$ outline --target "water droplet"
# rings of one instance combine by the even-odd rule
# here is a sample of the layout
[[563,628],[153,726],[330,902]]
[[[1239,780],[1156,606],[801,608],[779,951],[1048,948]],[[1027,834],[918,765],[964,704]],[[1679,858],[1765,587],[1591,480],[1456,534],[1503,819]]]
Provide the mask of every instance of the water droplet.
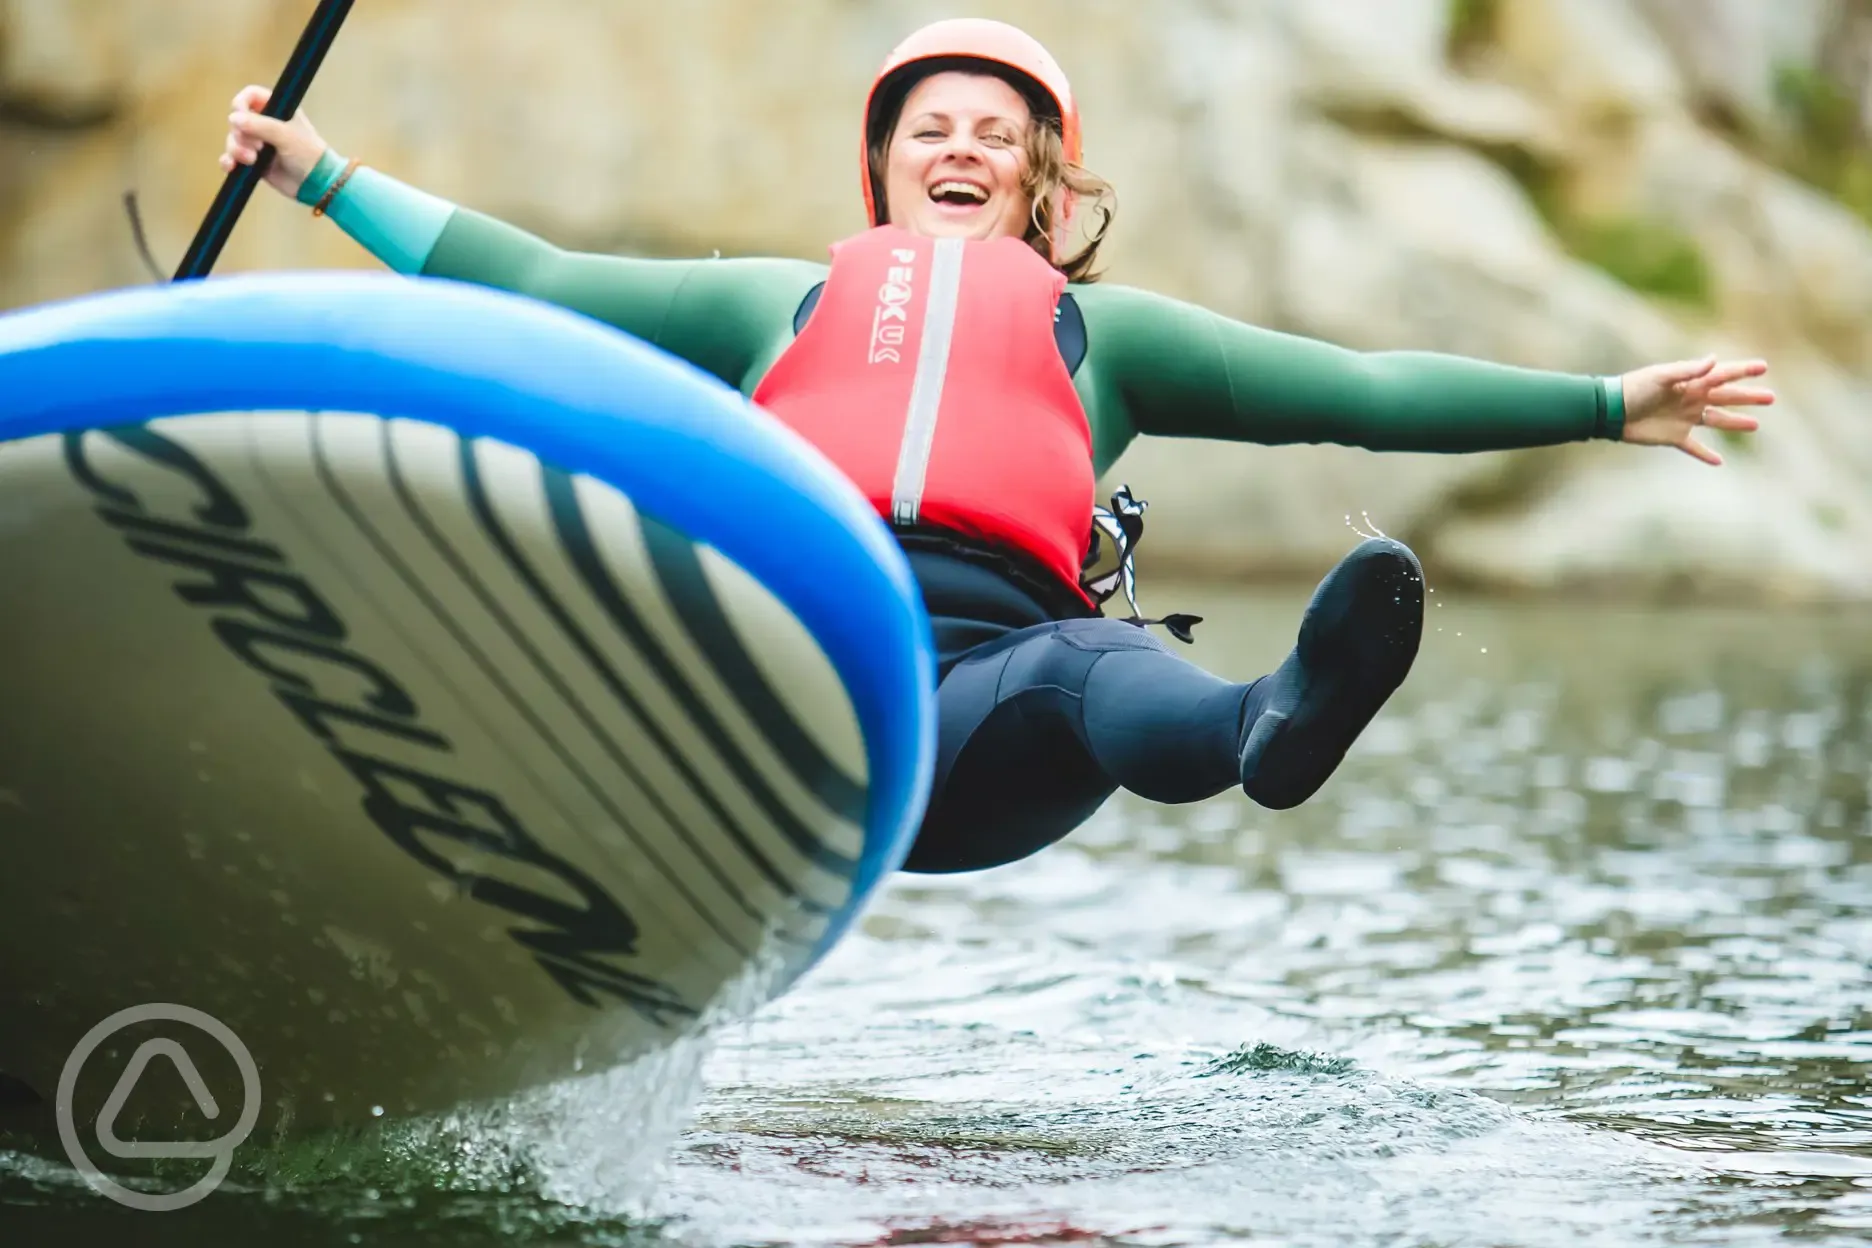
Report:
[[380,1105],[375,1105],[371,1107],[371,1115],[374,1117],[381,1117],[385,1113],[384,1108]]
[[1488,652],[1487,647],[1482,647],[1480,651],[1483,654],[1487,654]]

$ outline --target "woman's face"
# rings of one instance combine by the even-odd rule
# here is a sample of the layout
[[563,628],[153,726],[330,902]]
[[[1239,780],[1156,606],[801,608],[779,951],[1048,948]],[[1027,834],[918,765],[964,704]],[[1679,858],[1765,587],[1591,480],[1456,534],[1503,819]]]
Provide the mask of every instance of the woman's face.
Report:
[[923,79],[909,91],[888,148],[884,191],[888,222],[925,237],[984,239],[1026,235],[1033,205],[1022,187],[1027,129],[1032,123],[1031,111],[1021,93],[999,77],[946,70]]

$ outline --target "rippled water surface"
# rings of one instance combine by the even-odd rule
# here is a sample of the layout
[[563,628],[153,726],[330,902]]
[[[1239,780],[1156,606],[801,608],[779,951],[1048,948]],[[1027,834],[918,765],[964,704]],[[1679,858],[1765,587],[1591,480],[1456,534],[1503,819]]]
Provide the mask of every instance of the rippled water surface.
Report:
[[[0,1168],[0,1242],[583,1244],[1069,1244],[1480,1245],[1863,1243],[1872,1235],[1872,635],[1864,613],[1824,616],[1459,605],[1436,608],[1413,677],[1328,788],[1302,810],[1274,815],[1233,796],[1182,809],[1118,799],[1070,841],[1013,868],[958,878],[899,877],[856,934],[790,995],[697,1054],[566,1096],[478,1147],[472,1131],[434,1152],[495,1154],[508,1169],[435,1175],[425,1155],[263,1196],[251,1181],[181,1215],[134,1214],[103,1205],[55,1169],[18,1161]],[[1286,651],[1301,603],[1295,596],[1219,600],[1200,591],[1169,595],[1208,614],[1193,656],[1232,677],[1256,675]],[[682,1122],[699,1063],[706,1090],[651,1183],[643,1163]]]

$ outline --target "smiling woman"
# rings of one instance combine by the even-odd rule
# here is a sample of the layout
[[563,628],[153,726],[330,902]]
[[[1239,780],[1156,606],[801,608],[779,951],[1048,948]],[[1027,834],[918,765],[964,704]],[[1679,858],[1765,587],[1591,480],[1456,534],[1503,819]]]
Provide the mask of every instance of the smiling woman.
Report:
[[[1676,448],[1714,465],[1721,458],[1695,436],[1699,427],[1750,432],[1757,420],[1726,408],[1770,403],[1759,361],[1662,363],[1617,376],[1569,376],[1423,352],[1361,353],[1257,327],[1145,291],[1091,280],[1094,255],[1111,218],[1109,187],[1083,169],[1079,106],[1064,71],[1032,36],[1000,22],[958,18],[916,30],[884,59],[863,110],[861,180],[870,229],[832,245],[830,265],[781,258],[669,261],[569,253],[514,227],[419,191],[331,151],[302,113],[286,123],[255,115],[268,93],[253,87],[237,95],[222,167],[250,162],[265,142],[279,150],[268,184],[328,217],[396,270],[510,289],[599,318],[716,375],[812,444],[857,486],[906,552],[932,619],[938,658],[938,751],[930,806],[906,866],[915,871],[968,870],[1010,862],[1063,838],[1118,789],[1177,804],[1235,789],[1277,810],[1308,801],[1412,667],[1422,632],[1423,583],[1415,556],[1401,543],[1379,538],[1356,547],[1321,583],[1286,661],[1259,681],[1229,683],[1182,659],[1142,626],[1161,622],[1186,642],[1188,616],[1146,621],[1137,608],[1128,558],[1143,508],[1124,493],[1097,509],[1096,482],[1138,434],[1266,443],[1331,442],[1377,450],[1464,452],[1608,439]],[[1127,619],[1103,614],[1117,587],[1131,600]],[[1095,231],[1075,230],[1084,202],[1103,212]],[[1116,538],[1118,568],[1102,561]]]
[[892,128],[884,156],[886,193],[883,209],[890,222],[933,237],[986,239],[1020,234],[1032,208],[1027,192],[1024,141],[1033,124],[1026,102],[1014,88],[996,77],[948,71],[925,78],[908,93],[900,120]]
[[[1111,185],[1083,168],[1081,127],[1070,84],[1046,51],[1019,33],[990,23],[963,23],[970,40],[957,39],[956,24],[938,23],[915,34],[895,51],[878,78],[866,106],[865,202],[872,225],[897,224],[932,237],[1021,237],[1075,282],[1092,281],[1096,253],[1113,216]],[[1093,199],[1101,216],[1084,247],[1068,261],[1061,258],[1080,200]],[[943,55],[972,41],[973,56]]]

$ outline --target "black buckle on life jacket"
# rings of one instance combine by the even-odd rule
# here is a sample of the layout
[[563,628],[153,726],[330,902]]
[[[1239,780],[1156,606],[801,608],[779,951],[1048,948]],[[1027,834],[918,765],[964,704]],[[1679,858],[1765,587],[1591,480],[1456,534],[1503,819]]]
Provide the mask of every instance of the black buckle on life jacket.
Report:
[[1081,585],[1088,596],[1101,607],[1121,589],[1132,610],[1125,622],[1141,627],[1156,625],[1164,627],[1176,640],[1193,645],[1193,626],[1203,620],[1200,616],[1178,613],[1158,618],[1142,617],[1136,591],[1135,551],[1144,531],[1143,514],[1149,503],[1134,496],[1126,483],[1111,496],[1109,507],[1095,505],[1090,543],[1082,564]]

